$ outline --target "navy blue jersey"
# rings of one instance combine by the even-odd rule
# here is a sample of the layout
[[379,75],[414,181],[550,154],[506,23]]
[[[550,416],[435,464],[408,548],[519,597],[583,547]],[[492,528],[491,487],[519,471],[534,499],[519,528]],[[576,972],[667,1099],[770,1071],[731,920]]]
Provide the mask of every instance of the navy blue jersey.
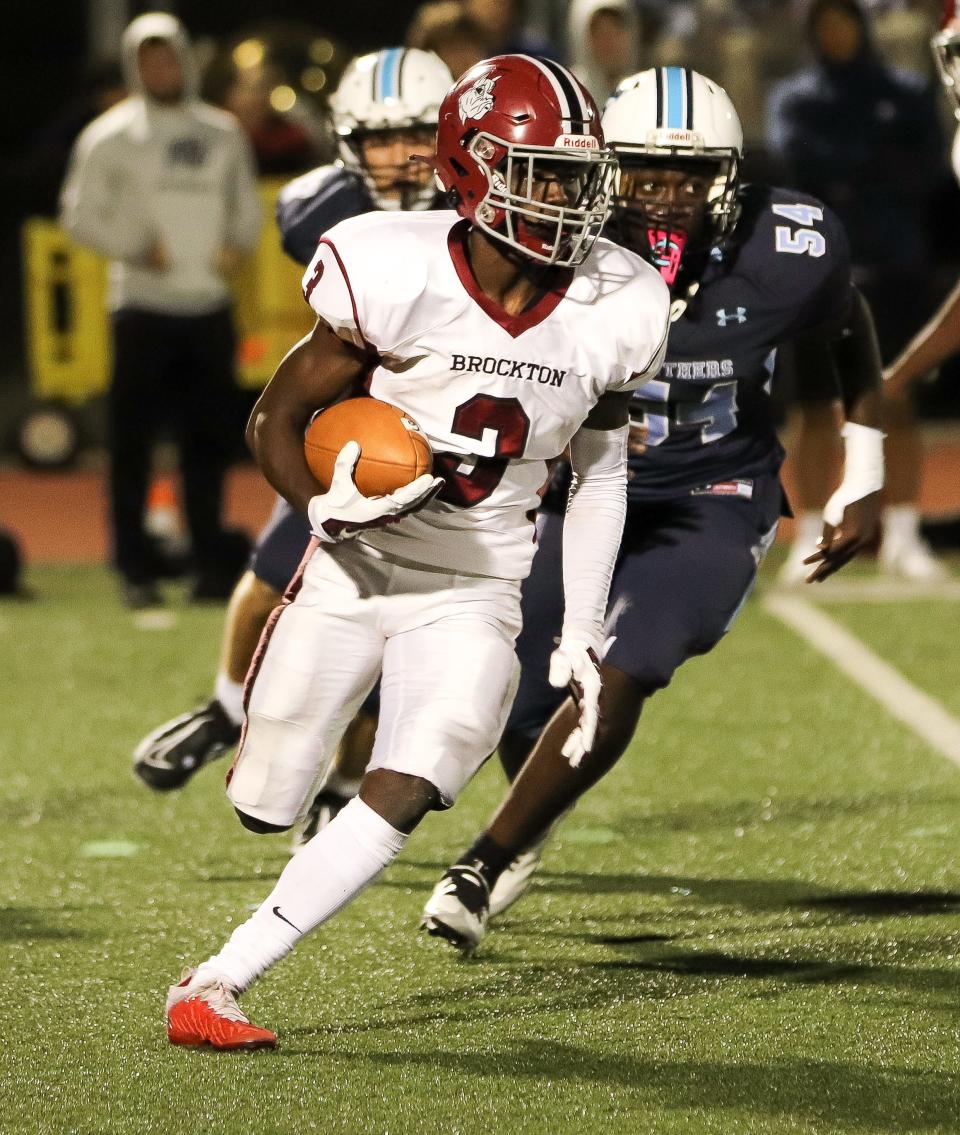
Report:
[[375,206],[365,184],[359,175],[338,165],[328,165],[307,172],[284,186],[277,200],[276,217],[284,250],[295,260],[304,265],[311,261],[322,233],[341,221],[374,210]]
[[[312,260],[321,236],[340,221],[377,209],[363,178],[356,172],[335,164],[314,169],[285,185],[277,200],[276,217],[284,250],[295,260],[305,266]],[[439,196],[431,207],[442,208],[445,203]]]
[[776,436],[770,388],[777,346],[820,324],[844,319],[850,307],[852,292],[848,244],[840,222],[822,203],[802,193],[756,185],[741,191],[742,214],[732,237],[722,251],[716,249],[686,310],[671,326],[665,363],[659,376],[634,392],[630,419],[647,427],[647,451],[630,459],[630,500],[666,499],[706,487],[778,472],[784,454]]

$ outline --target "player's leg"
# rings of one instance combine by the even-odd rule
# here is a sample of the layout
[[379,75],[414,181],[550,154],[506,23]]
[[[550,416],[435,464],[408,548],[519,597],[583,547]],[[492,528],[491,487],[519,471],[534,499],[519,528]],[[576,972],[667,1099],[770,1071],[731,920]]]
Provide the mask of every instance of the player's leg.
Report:
[[[948,573],[921,536],[919,502],[922,467],[922,441],[913,401],[916,389],[910,395],[884,399],[883,412],[886,475],[879,555],[879,565],[883,571],[917,582],[934,582],[944,579]],[[929,272],[898,267],[894,269],[875,268],[860,284],[873,312],[882,360],[888,365],[929,317],[936,301],[931,289],[932,278]]]
[[[700,496],[644,509],[642,515],[633,514],[611,594],[607,649],[601,669],[604,681],[601,721],[593,751],[575,768],[562,756],[562,747],[577,721],[577,709],[569,700],[556,712],[485,833],[461,857],[457,865],[480,874],[491,889],[510,862],[613,766],[630,745],[644,702],[653,692],[666,686],[683,660],[711,649],[727,630],[751,588],[759,561],[771,543],[780,503],[779,485],[755,483],[756,500]],[[425,909],[425,923],[432,932],[439,932],[469,949],[483,934],[473,936],[463,933],[460,905],[467,906],[476,898],[471,889],[462,900],[455,867],[439,883]]]
[[920,533],[920,514],[918,506],[922,472],[922,442],[913,404],[909,392],[903,397],[884,399],[883,420],[886,433],[885,448],[887,476],[884,491],[883,533],[879,553],[879,564],[884,571],[920,582],[931,582],[947,578],[946,570],[933,554]]
[[160,791],[181,788],[201,767],[232,749],[238,742],[244,717],[243,702],[244,682],[269,615],[277,607],[307,548],[310,533],[307,519],[279,498],[270,519],[258,540],[248,571],[239,579],[229,602],[221,646],[220,664],[211,700],[166,722],[146,735],[134,751],[134,771],[147,785]]
[[[550,658],[562,620],[564,607],[561,550],[563,521],[561,513],[541,511],[537,519],[538,547],[531,572],[523,584],[521,606],[523,626],[517,641],[516,651],[521,670],[519,686],[498,750],[499,760],[508,781],[514,781],[552,715],[566,699],[566,691],[551,686],[547,678]],[[540,865],[543,846],[550,835],[546,834],[520,852],[500,875],[490,894],[489,911],[491,919],[505,910],[525,893]]]
[[246,828],[260,832],[287,830],[304,818],[316,790],[328,773],[342,735],[377,679],[385,641],[376,603],[385,568],[371,557],[347,545],[328,551],[321,546],[309,554],[280,607],[272,613],[254,657],[246,687],[244,736],[228,778],[228,795]]
[[[446,577],[450,584],[438,590],[439,574],[389,567],[376,560],[357,571],[357,558],[368,558],[350,550],[351,575],[357,585],[352,598],[328,570],[322,595],[315,588],[309,602],[354,620],[365,605],[375,604],[377,623],[389,633],[384,651],[380,723],[373,758],[359,794],[285,868],[269,897],[251,918],[236,929],[222,950],[187,975],[186,983],[172,989],[168,1006],[168,1036],[176,1043],[198,1043],[194,1013],[205,1015],[204,1036],[211,1039],[221,1024],[209,998],[240,993],[271,965],[291,950],[302,936],[337,913],[392,861],[421,817],[431,808],[448,806],[491,751],[501,731],[516,681],[513,639],[519,627],[518,589],[507,582]],[[229,792],[238,809],[280,827],[291,815],[303,790],[296,757],[303,747],[299,732],[310,734],[315,745],[325,746],[324,723],[336,715],[337,698],[329,694],[340,678],[325,671],[322,688],[316,684],[311,662],[288,638],[299,633],[294,623],[286,622],[287,641],[275,655],[272,637],[250,696],[248,733]],[[328,668],[332,659],[366,654],[365,642],[345,629],[334,644],[327,625],[323,653]],[[298,598],[278,618],[274,635],[284,632],[284,620],[298,608]],[[433,589],[419,593],[399,577],[405,573]],[[245,747],[255,733],[256,759],[251,766]],[[317,702],[328,705],[318,721]]]
[[296,854],[354,798],[358,793],[373,750],[379,711],[379,682],[364,702],[344,733],[331,769],[316,795],[303,824],[295,828],[291,846],[292,853]]

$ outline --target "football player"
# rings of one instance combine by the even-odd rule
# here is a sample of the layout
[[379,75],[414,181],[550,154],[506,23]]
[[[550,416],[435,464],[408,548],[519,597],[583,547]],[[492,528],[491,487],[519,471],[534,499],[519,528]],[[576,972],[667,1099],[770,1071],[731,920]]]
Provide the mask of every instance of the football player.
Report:
[[[960,283],[946,299],[941,307],[885,372],[885,393],[896,399],[906,398],[911,388],[947,359],[960,351]],[[954,107],[954,115],[960,120],[960,22],[954,17],[931,41],[941,79]],[[954,136],[951,154],[954,175],[960,182],[960,126]]]
[[[245,733],[229,779],[228,795],[245,827],[256,832],[285,831],[309,805],[347,724],[382,672],[379,721],[373,753],[359,793],[289,862],[268,898],[213,957],[185,974],[167,997],[167,1032],[172,1043],[227,1048],[271,1046],[276,1036],[246,1020],[234,999],[310,931],[334,915],[390,863],[428,810],[449,807],[501,737],[516,684],[515,638],[520,628],[520,581],[528,573],[535,549],[533,517],[549,461],[569,445],[573,478],[563,535],[565,619],[551,665],[554,680],[583,690],[569,743],[589,751],[596,726],[600,683],[595,658],[626,506],[626,453],[630,391],[659,373],[665,350],[670,296],[661,276],[642,258],[599,236],[608,212],[617,161],[603,145],[599,112],[585,88],[559,63],[508,54],[479,63],[453,86],[440,107],[435,171],[456,212],[369,214],[343,222],[327,232],[304,276],[304,294],[318,318],[315,330],[290,351],[254,409],[247,436],[265,476],[309,521],[315,541],[261,643],[247,690]],[[385,497],[363,497],[352,480],[360,447],[351,441],[340,453],[330,491],[320,494],[304,460],[303,432],[312,415],[366,379],[370,393],[402,409],[417,421],[434,449],[434,472]]]
[[551,644],[564,609],[557,564],[563,517],[546,509],[540,519],[540,549],[523,592],[524,627],[518,643],[523,678],[499,752],[512,788],[489,827],[440,880],[424,910],[424,928],[469,951],[480,942],[491,910],[498,914],[523,893],[539,860],[538,840],[568,807],[615,764],[629,746],[646,699],[667,686],[684,660],[711,650],[729,628],[744,602],[786,507],[778,475],[783,455],[775,430],[770,385],[778,346],[800,338],[840,374],[846,412],[844,477],[828,504],[821,542],[808,567],[811,580],[823,580],[849,560],[876,532],[883,475],[882,435],[878,426],[880,367],[871,316],[851,280],[847,243],[836,218],[817,201],[793,191],[741,184],[742,129],[726,92],[706,77],[679,67],[644,71],[624,81],[604,109],[604,135],[621,162],[613,219],[618,239],[656,265],[671,289],[673,322],[664,367],[633,394],[628,518],[610,595],[601,668],[604,690],[603,717],[592,747],[570,741],[578,710],[551,683]]
[[[309,263],[324,232],[342,220],[371,211],[422,210],[443,204],[434,183],[432,163],[439,106],[454,79],[436,55],[416,49],[389,48],[357,58],[348,65],[329,103],[340,146],[340,161],[304,174],[282,189],[277,206],[277,219],[285,250],[303,265]],[[133,754],[136,775],[155,790],[180,789],[198,769],[234,747],[239,740],[243,717],[243,684],[266,621],[279,602],[306,550],[310,534],[307,518],[279,497],[271,519],[259,537],[249,570],[239,580],[230,599],[213,699],[207,703],[158,727],[142,740]],[[370,751],[375,718],[361,712],[344,739],[343,758],[332,770],[295,846],[355,794]]]

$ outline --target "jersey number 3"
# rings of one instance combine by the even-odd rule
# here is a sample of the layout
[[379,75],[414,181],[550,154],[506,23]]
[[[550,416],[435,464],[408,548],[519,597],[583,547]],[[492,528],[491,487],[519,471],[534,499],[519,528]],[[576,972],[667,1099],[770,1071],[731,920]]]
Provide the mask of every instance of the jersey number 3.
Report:
[[483,501],[493,493],[503,476],[509,460],[523,456],[531,422],[518,399],[500,398],[485,394],[478,394],[456,408],[452,425],[453,432],[488,446],[493,442],[494,456],[475,457],[449,453],[434,454],[433,473],[445,478],[445,484],[437,498],[458,507],[470,507]]

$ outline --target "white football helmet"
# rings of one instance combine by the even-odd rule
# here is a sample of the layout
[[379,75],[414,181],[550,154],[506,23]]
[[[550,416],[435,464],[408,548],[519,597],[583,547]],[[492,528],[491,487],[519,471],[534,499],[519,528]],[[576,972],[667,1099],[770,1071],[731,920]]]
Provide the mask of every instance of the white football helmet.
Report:
[[[621,169],[621,185],[636,166],[695,169],[702,165],[711,178],[705,199],[704,229],[697,243],[701,249],[718,244],[733,228],[739,216],[737,193],[743,149],[743,131],[737,112],[725,91],[710,79],[688,68],[666,67],[642,71],[622,81],[605,106],[602,122],[605,139],[617,156]],[[671,243],[671,226],[661,218],[645,220],[650,233],[650,248],[638,248],[663,270],[666,264],[657,258],[657,246]],[[642,208],[624,196],[618,187],[614,208],[614,219],[629,212],[634,222],[642,218]],[[683,250],[674,250],[677,263]]]
[[453,82],[452,76],[439,56],[417,48],[386,48],[357,58],[349,64],[329,101],[334,128],[338,136],[342,163],[362,176],[375,203],[381,209],[426,209],[436,197],[432,171],[422,179],[423,183],[401,197],[387,196],[379,191],[364,161],[361,144],[365,134],[428,128],[436,129],[440,104]]

